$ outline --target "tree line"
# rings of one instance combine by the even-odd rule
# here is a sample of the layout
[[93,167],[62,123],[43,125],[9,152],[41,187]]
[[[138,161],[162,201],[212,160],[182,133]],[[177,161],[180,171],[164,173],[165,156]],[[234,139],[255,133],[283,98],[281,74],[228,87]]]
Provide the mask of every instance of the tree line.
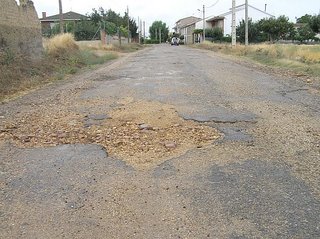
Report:
[[[119,34],[119,31],[122,36],[129,37],[129,33],[131,38],[136,38],[138,34],[137,31],[138,27],[134,19],[128,16],[128,13],[126,13],[122,16],[110,9],[106,10],[100,6],[99,10],[93,8],[91,13],[87,14],[87,18],[82,19],[79,21],[73,23],[69,23],[65,22],[64,26],[64,32],[70,32],[74,34],[76,40],[90,40],[94,38],[100,38],[100,29],[104,29],[108,35],[112,35]],[[60,24],[56,24],[52,29],[43,29],[43,35],[49,37],[56,35],[60,33]],[[129,30],[128,27],[128,17],[129,19]]]
[[[281,16],[277,18],[262,19],[258,21],[254,22],[250,18],[248,23],[249,27],[249,41],[254,43],[268,41],[274,42],[280,40],[284,40],[297,41],[302,42],[310,40],[320,40],[314,37],[320,32],[320,15],[311,16],[307,14],[297,19],[297,24],[290,22],[288,17],[284,16]],[[237,27],[237,36],[240,42],[245,42],[245,23],[243,19]]]
[[[255,22],[251,19],[249,19],[248,24],[248,34],[249,42],[254,43],[264,42],[269,41],[273,42],[281,40],[287,40],[303,42],[305,41],[312,40],[319,41],[320,39],[315,37],[320,31],[320,15],[315,15],[313,16],[307,14],[297,19],[296,24],[290,22],[288,17],[284,16],[281,16],[277,18],[265,18]],[[223,36],[223,29],[217,27],[212,29],[206,29],[206,40],[231,42],[231,36]],[[245,41],[245,22],[243,19],[236,28],[237,36],[237,40],[242,43],[246,42]],[[203,29],[195,29],[193,34],[202,34]]]

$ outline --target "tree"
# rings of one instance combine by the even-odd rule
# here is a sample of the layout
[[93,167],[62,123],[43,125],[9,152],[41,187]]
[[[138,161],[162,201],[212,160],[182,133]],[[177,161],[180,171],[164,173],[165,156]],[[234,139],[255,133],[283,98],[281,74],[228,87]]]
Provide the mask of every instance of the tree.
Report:
[[304,23],[309,24],[310,23],[312,19],[312,15],[307,14],[303,16],[302,16],[299,18],[298,18],[296,22],[299,23]]
[[150,26],[149,30],[150,38],[153,40],[159,40],[159,29],[161,29],[161,42],[163,42],[167,41],[169,32],[169,28],[166,25],[166,23],[164,23],[161,21],[154,21],[152,25]]
[[59,0],[59,10],[60,24],[60,33],[63,33],[64,32],[63,23],[63,13],[62,4],[62,0]]
[[[119,27],[122,33],[126,33],[123,35],[128,35],[128,31],[127,27],[128,23],[128,15],[126,12],[124,16],[122,16],[118,13],[117,13],[110,9],[106,10],[101,7],[97,10],[95,9],[94,8],[92,13],[90,14],[89,15],[90,20],[94,22],[94,23],[97,27],[101,25],[101,27],[105,29],[108,34],[114,34],[118,31]],[[136,23],[134,19],[130,18],[129,19],[129,29],[133,38],[137,36],[137,30],[138,28]]]
[[[248,22],[248,36],[249,42],[255,43],[260,42],[266,41],[267,39],[267,38],[266,34],[262,33],[259,28],[259,24],[257,22],[253,22],[252,19],[249,19]],[[243,43],[245,42],[245,22],[243,19],[238,26],[236,30],[237,34],[237,36],[240,42]]]
[[313,15],[309,24],[311,29],[312,29],[314,33],[320,33],[320,14],[317,15],[314,16]]
[[296,37],[296,39],[300,41],[301,42],[309,40],[314,38],[316,34],[313,31],[309,25],[306,25],[298,29],[298,33]]
[[93,12],[91,14],[87,15],[92,22],[97,26],[99,25],[102,20],[102,16],[100,14],[96,9],[92,9]]
[[130,18],[129,21],[129,28],[131,35],[132,38],[134,38],[138,36],[138,31],[137,33],[138,27],[134,19]]
[[91,40],[95,36],[96,30],[97,27],[95,25],[93,21],[84,20],[80,20],[82,21],[76,23],[74,31],[75,39],[79,41],[82,40]]
[[285,16],[281,16],[276,19],[275,18],[263,19],[259,21],[259,30],[268,35],[270,41],[273,41],[283,39],[288,39],[288,38],[292,33],[294,28],[294,24],[290,22],[289,21],[288,17]]

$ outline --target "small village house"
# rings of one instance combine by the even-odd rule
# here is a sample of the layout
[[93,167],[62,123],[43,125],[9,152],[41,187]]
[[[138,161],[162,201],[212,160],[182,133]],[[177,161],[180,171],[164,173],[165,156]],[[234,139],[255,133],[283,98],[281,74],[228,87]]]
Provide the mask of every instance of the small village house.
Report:
[[[42,17],[40,20],[41,24],[42,34],[45,35],[53,29],[55,25],[59,24],[60,20],[60,18],[59,14],[54,15],[50,16],[47,16],[46,12],[42,12]],[[66,30],[69,23],[74,25],[77,21],[80,21],[84,19],[87,19],[87,16],[71,11],[68,12],[63,14],[63,18],[65,27]]]
[[187,44],[191,44],[194,42],[194,38],[193,33],[196,28],[196,22],[197,22],[202,19],[192,16],[178,20],[176,23],[176,26],[172,29],[176,30],[174,31],[184,37],[184,43]]

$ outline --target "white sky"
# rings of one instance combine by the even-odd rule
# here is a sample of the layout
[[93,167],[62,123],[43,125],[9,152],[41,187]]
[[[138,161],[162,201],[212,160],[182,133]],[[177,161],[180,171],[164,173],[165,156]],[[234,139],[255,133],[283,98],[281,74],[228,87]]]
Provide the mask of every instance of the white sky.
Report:
[[[203,4],[208,7],[216,3],[218,3],[213,7],[206,9],[206,16],[214,15],[218,15],[228,11],[232,4],[232,0],[159,0],[155,1],[149,0],[82,0],[63,0],[63,12],[72,11],[70,10],[83,14],[92,12],[92,9],[102,7],[105,9],[111,9],[118,13],[124,14],[127,6],[129,6],[130,16],[136,19],[139,17],[146,22],[146,33],[148,28],[154,20],[161,20],[167,23],[171,30],[177,20],[189,16],[202,17],[202,13],[196,9],[202,9]],[[249,0],[249,4],[263,10],[267,3],[267,12],[276,16],[285,15],[289,17],[291,21],[295,21],[295,17],[299,17],[305,14],[310,14],[312,15],[320,13],[320,0]],[[58,14],[58,0],[33,0],[35,6],[39,16],[39,18],[44,10],[48,16]],[[244,4],[245,0],[236,0],[236,5]]]

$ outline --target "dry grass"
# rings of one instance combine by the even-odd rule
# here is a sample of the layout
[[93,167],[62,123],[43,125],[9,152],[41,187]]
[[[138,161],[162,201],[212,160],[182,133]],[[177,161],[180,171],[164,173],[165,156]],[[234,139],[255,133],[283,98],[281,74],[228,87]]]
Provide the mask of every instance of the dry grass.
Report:
[[277,58],[286,59],[303,62],[304,63],[308,63],[315,64],[320,63],[320,46],[312,46],[300,45],[302,46],[294,45],[270,45],[264,44],[262,45],[253,45],[249,47],[249,51],[251,51],[254,53],[259,52],[264,53],[269,56],[273,58]]
[[59,56],[63,55],[67,53],[71,53],[75,52],[79,50],[79,47],[74,39],[74,37],[72,34],[68,33],[64,34],[61,34],[54,37],[45,41],[44,46],[45,49],[48,54],[52,56]]
[[225,54],[233,55],[250,58],[263,64],[281,67],[283,68],[301,72],[315,76],[320,76],[320,46],[318,45],[313,46],[301,45],[291,45],[269,44],[263,44],[251,45],[247,47],[242,45],[238,45],[235,47],[231,47],[230,44],[218,44],[209,42],[205,42],[194,47],[210,50],[217,52]]
[[102,55],[95,54],[95,51],[80,49],[71,34],[63,34],[50,39],[44,39],[44,45],[45,53],[41,59],[37,61],[32,61],[20,55],[15,54],[9,50],[5,51],[0,51],[0,101],[30,90],[54,80],[61,80],[67,75],[74,74],[81,68],[87,66],[101,64],[109,60],[115,59],[117,55],[111,52],[106,52]]
[[100,41],[94,41],[76,42],[72,34],[64,34],[58,35],[50,39],[43,39],[43,44],[45,51],[43,58],[38,61],[31,61],[23,56],[19,56],[9,51],[0,51],[0,101],[13,96],[37,87],[54,80],[61,80],[67,75],[76,73],[79,69],[87,66],[100,64],[118,57],[118,52],[124,53],[127,52],[132,52],[141,49],[143,45],[133,44],[123,44],[122,46],[110,45],[102,46]]

